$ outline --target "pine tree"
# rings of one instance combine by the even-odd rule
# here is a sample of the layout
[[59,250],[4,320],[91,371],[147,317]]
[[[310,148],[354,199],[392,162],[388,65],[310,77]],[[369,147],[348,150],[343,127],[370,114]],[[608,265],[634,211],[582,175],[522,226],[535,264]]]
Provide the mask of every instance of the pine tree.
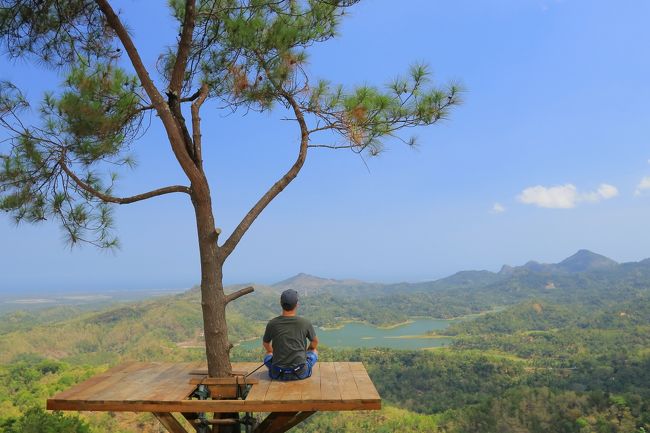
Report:
[[[24,58],[44,67],[57,67],[66,74],[62,86],[45,95],[37,108],[38,116],[29,115],[32,104],[12,82],[0,82],[0,124],[8,134],[7,149],[0,153],[0,208],[18,221],[36,222],[57,218],[70,243],[89,242],[101,248],[116,248],[119,243],[113,232],[112,208],[116,204],[127,204],[171,193],[187,194],[195,209],[201,268],[201,292],[208,368],[210,376],[227,376],[231,371],[225,309],[228,303],[251,291],[247,289],[226,296],[223,290],[223,265],[260,213],[299,173],[311,147],[324,147],[374,155],[381,153],[383,140],[394,137],[412,145],[414,141],[400,137],[401,129],[434,123],[448,115],[449,110],[460,102],[458,85],[432,86],[426,65],[412,66],[407,74],[384,88],[366,86],[350,89],[310,78],[306,65],[308,47],[335,37],[342,15],[359,0],[169,0],[169,7],[178,24],[177,44],[161,55],[159,71],[147,70],[120,14],[116,13],[108,0],[0,0],[0,34],[9,58]],[[222,108],[260,111],[287,110],[296,123],[299,146],[294,164],[253,206],[227,238],[221,241],[215,222],[208,175],[203,167],[201,123],[201,108],[208,99],[219,100]],[[115,195],[116,176],[110,168],[134,164],[127,150],[146,132],[142,117],[153,112],[164,128],[173,153],[188,180],[188,185],[172,185],[129,197]],[[340,138],[330,144],[314,144],[313,137],[331,137],[332,132]],[[185,118],[183,107],[189,105],[190,119]],[[152,72],[160,73],[154,82]]]

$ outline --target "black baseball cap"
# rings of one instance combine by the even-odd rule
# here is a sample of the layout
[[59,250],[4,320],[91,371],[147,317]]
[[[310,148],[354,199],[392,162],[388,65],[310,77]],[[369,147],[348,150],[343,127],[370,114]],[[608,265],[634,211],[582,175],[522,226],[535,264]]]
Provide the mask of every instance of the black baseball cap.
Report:
[[281,293],[280,302],[284,310],[293,310],[298,302],[298,292],[293,289],[288,289]]

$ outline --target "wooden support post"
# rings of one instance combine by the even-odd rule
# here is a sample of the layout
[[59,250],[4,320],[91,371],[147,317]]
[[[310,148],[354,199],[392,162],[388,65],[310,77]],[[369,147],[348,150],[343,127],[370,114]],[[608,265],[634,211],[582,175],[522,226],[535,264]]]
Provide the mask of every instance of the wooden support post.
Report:
[[177,419],[170,413],[153,412],[153,414],[167,430],[171,433],[188,433],[185,428],[181,425]]
[[255,429],[254,433],[284,433],[309,417],[316,412],[311,411],[305,411],[301,412],[271,412],[264,421]]
[[276,430],[284,425],[296,416],[297,412],[271,412],[264,420],[254,431],[254,433],[273,433],[279,430]]
[[[302,422],[315,413],[317,412],[313,411],[304,411],[296,414],[296,416],[285,425],[286,429],[282,430],[281,431],[282,432],[288,431],[290,429]],[[280,432],[278,429],[278,433]]]
[[212,433],[241,433],[241,425],[236,421],[239,417],[239,413],[213,413],[213,420],[209,421],[212,426]]
[[198,425],[197,425],[193,422],[198,419],[198,414],[196,413],[181,413],[181,415],[194,427],[194,431],[195,429],[198,433]]

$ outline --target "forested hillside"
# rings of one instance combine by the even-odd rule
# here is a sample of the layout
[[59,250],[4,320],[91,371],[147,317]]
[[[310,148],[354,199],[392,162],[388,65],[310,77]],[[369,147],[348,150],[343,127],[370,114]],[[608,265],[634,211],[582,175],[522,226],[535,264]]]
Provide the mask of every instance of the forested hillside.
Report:
[[[377,296],[338,292],[344,284],[364,285],[360,282],[316,281],[302,297],[303,312],[320,324],[336,323],[349,318],[384,324],[417,315],[432,317],[449,316],[501,307],[471,319],[456,322],[443,332],[454,337],[448,348],[414,351],[389,350],[384,348],[347,350],[323,347],[320,359],[363,361],[383,398],[385,408],[380,412],[319,414],[294,431],[311,432],[493,432],[642,433],[650,430],[650,275],[644,262],[620,265],[580,252],[578,256],[557,265],[528,264],[518,268],[506,268],[499,273],[472,272],[455,274],[447,289],[440,282],[397,296],[382,285],[368,284]],[[0,431],[9,433],[30,432],[45,422],[69,432],[159,432],[157,422],[147,415],[97,413],[53,415],[42,411],[46,397],[124,360],[203,360],[199,297],[194,289],[183,294],[89,311],[67,307],[27,312],[15,312],[2,316],[0,323]],[[277,313],[277,293],[296,280],[269,287],[259,286],[257,291],[228,307],[231,341],[260,337],[265,321]],[[234,347],[233,358],[240,360],[260,360],[261,352]],[[310,277],[302,275],[301,282],[308,285]]]

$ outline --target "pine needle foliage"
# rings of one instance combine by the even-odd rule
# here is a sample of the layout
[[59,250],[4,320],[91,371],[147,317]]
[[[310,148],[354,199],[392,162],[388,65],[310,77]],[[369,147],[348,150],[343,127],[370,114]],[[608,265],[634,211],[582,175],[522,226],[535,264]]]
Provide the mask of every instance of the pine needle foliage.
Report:
[[[171,193],[189,194],[195,214],[201,269],[201,301],[209,376],[228,376],[231,370],[225,308],[228,303],[251,291],[246,289],[226,295],[223,290],[223,265],[257,218],[300,172],[312,148],[346,149],[359,154],[378,155],[393,138],[414,146],[415,139],[402,136],[403,129],[433,124],[447,117],[451,109],[460,103],[461,88],[456,84],[434,85],[426,65],[416,65],[388,85],[348,88],[312,76],[307,64],[310,47],[335,37],[344,14],[359,0],[169,0],[168,9],[177,22],[177,43],[160,54],[155,77],[144,63],[128,29],[134,27],[106,0],[0,0],[0,42],[9,58],[25,59],[60,72],[61,83],[34,105],[13,83],[0,82],[0,210],[12,215],[14,221],[35,223],[52,219],[59,222],[71,246],[83,241],[107,249],[119,247],[114,231],[113,204],[128,204]],[[278,110],[297,125],[296,134],[299,141],[295,162],[255,203],[223,242],[213,210],[210,183],[203,164],[201,120],[206,114],[203,104],[211,99],[213,108],[235,112]],[[161,124],[177,162],[187,178],[188,185],[170,185],[127,197],[117,196],[115,184],[122,167],[134,166],[130,151],[147,132],[144,117]]]
[[[53,217],[59,220],[70,242],[86,241],[101,247],[114,247],[118,245],[112,230],[111,202],[93,191],[110,197],[114,188],[116,166],[134,164],[129,152],[130,145],[146,131],[142,124],[143,113],[153,109],[151,96],[143,87],[136,71],[127,71],[117,65],[124,51],[99,2],[87,0],[1,0],[0,37],[10,58],[28,58],[52,67],[62,67],[63,79],[59,88],[45,95],[37,108],[38,122],[26,124],[32,106],[17,87],[7,81],[0,84],[0,123],[7,134],[8,151],[0,147],[0,209],[12,214],[15,221],[39,222]],[[309,46],[336,37],[339,24],[347,9],[358,1],[323,0],[200,0],[194,4],[181,0],[169,0],[169,9],[179,23],[179,36],[183,30],[188,4],[193,8],[194,22],[179,92],[168,91],[169,104],[182,126],[186,141],[193,141],[177,103],[193,101],[203,85],[207,90],[206,98],[220,99],[220,106],[235,109],[266,111],[279,107],[299,113],[308,124],[309,146],[351,150],[376,155],[383,151],[385,138],[395,137],[412,146],[416,140],[397,135],[402,128],[431,124],[447,117],[451,108],[460,103],[461,88],[457,85],[432,86],[427,65],[414,65],[404,77],[398,77],[384,88],[365,86],[350,89],[310,77],[306,66]],[[162,53],[158,66],[161,79],[169,86],[181,49],[180,45]],[[311,138],[326,139],[324,144]]]
[[137,91],[138,81],[110,63],[96,63],[92,69],[84,62],[79,62],[69,72],[58,95],[51,93],[45,94],[38,108],[39,125],[26,126],[21,119],[22,112],[30,108],[28,101],[15,86],[7,82],[0,83],[0,123],[9,133],[9,151],[1,155],[2,165],[0,172],[0,209],[11,213],[15,222],[38,222],[53,217],[60,222],[68,241],[72,244],[83,241],[105,248],[115,248],[119,244],[111,229],[113,224],[112,209],[109,202],[93,195],[70,179],[71,174],[93,189],[107,195],[111,194],[117,174],[111,171],[100,174],[102,166],[132,165],[132,160],[125,148],[141,131],[142,112],[138,109],[139,97]]

